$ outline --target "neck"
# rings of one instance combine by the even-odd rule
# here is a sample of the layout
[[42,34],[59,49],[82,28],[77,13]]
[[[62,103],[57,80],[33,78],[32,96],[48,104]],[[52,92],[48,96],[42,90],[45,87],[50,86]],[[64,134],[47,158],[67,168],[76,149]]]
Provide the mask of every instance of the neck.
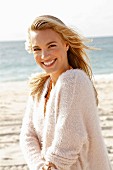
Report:
[[53,75],[50,75],[52,82],[52,87],[54,87],[56,83],[59,76],[57,77]]
[[54,87],[56,83],[59,76],[64,72],[73,68],[69,65],[67,66],[69,67],[63,70],[58,73],[54,74],[50,74],[50,75],[52,82],[52,87]]

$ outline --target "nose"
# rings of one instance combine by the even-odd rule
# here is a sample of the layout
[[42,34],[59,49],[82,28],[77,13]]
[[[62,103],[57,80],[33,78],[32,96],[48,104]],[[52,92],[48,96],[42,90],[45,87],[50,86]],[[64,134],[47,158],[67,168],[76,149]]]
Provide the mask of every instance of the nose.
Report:
[[47,50],[42,50],[41,57],[41,59],[44,59],[48,57],[49,56],[49,52],[48,54]]

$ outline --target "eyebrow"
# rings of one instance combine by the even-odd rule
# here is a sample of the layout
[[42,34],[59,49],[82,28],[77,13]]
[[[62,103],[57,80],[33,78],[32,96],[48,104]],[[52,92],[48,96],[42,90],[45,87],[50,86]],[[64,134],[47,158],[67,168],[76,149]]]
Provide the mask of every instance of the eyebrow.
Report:
[[[45,45],[49,45],[53,43],[56,43],[56,41],[52,41],[50,42],[49,42]],[[41,48],[38,46],[33,46],[32,48],[34,49],[35,48]]]
[[51,43],[56,43],[56,41],[50,41],[52,42],[49,42],[45,45],[53,44]]

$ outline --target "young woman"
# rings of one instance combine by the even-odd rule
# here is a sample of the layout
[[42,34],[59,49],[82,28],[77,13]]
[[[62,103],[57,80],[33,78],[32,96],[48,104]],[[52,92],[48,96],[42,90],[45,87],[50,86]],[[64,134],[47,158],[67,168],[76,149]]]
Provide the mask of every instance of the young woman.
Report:
[[45,170],[49,169],[68,170],[111,170],[110,161],[109,163],[108,155],[101,132],[97,110],[97,98],[96,91],[91,80],[91,69],[86,61],[87,56],[85,49],[91,49],[83,43],[83,38],[76,32],[72,29],[68,27],[60,20],[53,16],[45,15],[37,17],[28,30],[28,39],[26,43],[26,48],[28,51],[33,53],[36,63],[44,70],[44,73],[37,74],[31,77],[29,84],[30,86],[30,95],[27,106],[25,115],[23,121],[20,137],[20,144],[27,163],[30,169],[31,170]]

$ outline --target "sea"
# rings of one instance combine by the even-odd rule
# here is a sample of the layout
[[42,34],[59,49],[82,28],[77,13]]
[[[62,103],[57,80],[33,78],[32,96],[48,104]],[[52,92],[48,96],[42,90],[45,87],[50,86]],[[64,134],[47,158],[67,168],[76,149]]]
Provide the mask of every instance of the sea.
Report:
[[[25,41],[1,41],[0,44],[0,82],[22,81],[26,81],[33,73],[40,72],[42,71],[40,67],[36,64],[34,59],[33,54],[29,54],[25,49]],[[100,50],[95,50],[87,51],[88,57],[89,57],[93,73],[93,75],[99,75],[99,76],[103,75],[104,77],[108,75],[113,75],[113,37],[88,37],[89,40],[94,40],[86,45],[88,45],[96,48]]]

